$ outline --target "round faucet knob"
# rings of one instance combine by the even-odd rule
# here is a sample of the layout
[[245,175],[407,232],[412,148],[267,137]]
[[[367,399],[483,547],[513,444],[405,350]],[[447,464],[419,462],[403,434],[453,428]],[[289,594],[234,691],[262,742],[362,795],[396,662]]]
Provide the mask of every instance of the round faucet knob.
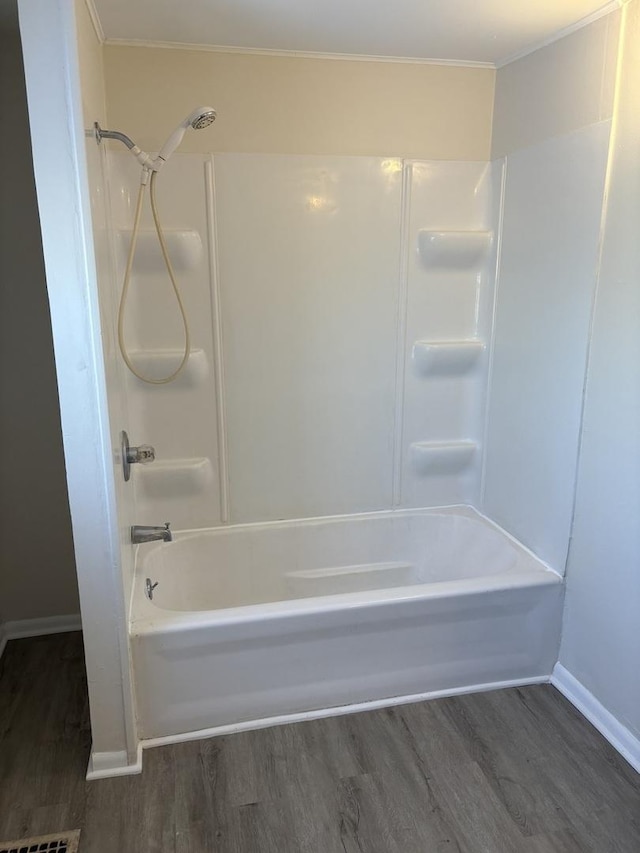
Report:
[[155,450],[153,446],[147,445],[141,445],[139,446],[129,448],[128,459],[129,463],[140,463],[144,464],[152,462],[155,460]]

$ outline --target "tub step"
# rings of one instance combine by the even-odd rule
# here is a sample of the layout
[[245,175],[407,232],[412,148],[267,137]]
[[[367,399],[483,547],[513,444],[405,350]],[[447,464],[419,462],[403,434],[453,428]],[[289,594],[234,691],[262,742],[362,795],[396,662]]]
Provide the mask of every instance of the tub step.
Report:
[[308,597],[389,588],[413,583],[414,568],[411,564],[404,562],[383,562],[375,563],[295,571],[286,574],[286,582],[288,591],[292,597]]

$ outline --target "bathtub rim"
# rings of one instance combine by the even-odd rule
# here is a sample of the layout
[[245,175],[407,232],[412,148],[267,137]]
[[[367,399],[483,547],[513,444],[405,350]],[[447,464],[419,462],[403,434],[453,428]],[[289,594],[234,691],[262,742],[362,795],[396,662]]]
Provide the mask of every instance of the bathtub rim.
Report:
[[[210,527],[176,529],[172,530],[173,535],[183,538],[209,533],[220,534],[229,531],[248,531],[264,528],[276,529],[301,524],[320,524],[328,522],[346,523],[350,521],[363,521],[371,519],[423,515],[453,515],[481,521],[509,540],[512,545],[525,552],[543,566],[556,574],[563,575],[544,561],[532,550],[521,542],[517,538],[471,504],[450,504],[426,507],[397,507],[389,509],[364,511],[351,513],[341,513],[319,516],[305,516],[283,519],[233,523],[221,523]],[[148,554],[165,543],[159,541],[151,544],[135,545],[135,565],[138,569],[138,557],[141,547],[146,549],[143,553]]]
[[143,636],[178,633],[185,630],[282,621],[299,617],[309,617],[338,612],[353,612],[392,605],[399,605],[414,602],[464,598],[485,593],[563,584],[563,579],[552,570],[539,567],[528,570],[516,571],[512,574],[487,575],[479,578],[422,584],[361,592],[345,593],[200,611],[175,611],[158,608],[149,602],[148,606],[159,614],[155,618],[144,616],[132,619],[130,626],[130,635],[132,639]]
[[[455,505],[446,507],[406,508],[351,514],[261,522],[255,522],[179,531],[180,539],[195,537],[210,533],[223,534],[231,530],[246,531],[287,527],[300,523],[317,524],[332,522],[364,521],[378,518],[411,517],[426,515],[449,515],[471,518],[491,528],[506,539],[516,552],[517,560],[513,570],[498,574],[372,590],[243,605],[216,609],[186,611],[165,609],[143,599],[144,560],[139,561],[137,552],[128,632],[132,638],[217,626],[227,626],[287,619],[302,616],[309,617],[339,611],[356,612],[367,608],[452,597],[463,597],[502,590],[563,583],[563,576],[543,561],[514,537],[472,506]],[[162,547],[163,543],[157,543],[152,550]]]
[[[353,513],[345,513],[322,516],[313,516],[263,521],[232,523],[224,523],[204,528],[186,528],[172,531],[176,536],[187,537],[209,533],[221,533],[231,530],[250,530],[263,527],[274,528],[286,527],[296,524],[335,522],[347,522],[351,520],[361,520],[419,515],[456,515],[481,521],[504,537],[516,548],[524,552],[545,568],[562,578],[565,572],[556,569],[536,554],[531,548],[524,544],[499,524],[471,504],[450,504],[427,507],[398,507],[390,509],[368,511]],[[141,547],[149,547],[144,545],[135,545],[135,569],[139,567],[138,556]],[[144,553],[148,553],[166,543],[156,542]]]

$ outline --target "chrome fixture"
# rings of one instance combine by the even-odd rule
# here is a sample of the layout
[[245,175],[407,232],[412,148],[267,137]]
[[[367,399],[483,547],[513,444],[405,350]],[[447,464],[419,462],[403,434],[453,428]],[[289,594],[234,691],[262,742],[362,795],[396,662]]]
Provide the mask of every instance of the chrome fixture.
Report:
[[160,540],[167,542],[172,541],[172,534],[170,528],[170,523],[166,522],[163,526],[151,526],[133,525],[131,528],[131,540],[132,544],[138,544]]
[[145,464],[155,461],[155,448],[149,445],[130,446],[128,436],[126,431],[121,431],[121,452],[124,480],[128,482],[131,474],[130,469],[131,464],[140,463]]
[[125,144],[130,151],[136,147],[134,142],[125,134],[118,131],[111,131],[102,129],[98,122],[94,122],[94,132],[97,143],[99,144],[104,138],[117,140]]
[[151,578],[146,578],[145,587],[145,592],[150,601],[153,599],[153,593],[155,589],[158,585],[158,582],[152,583]]

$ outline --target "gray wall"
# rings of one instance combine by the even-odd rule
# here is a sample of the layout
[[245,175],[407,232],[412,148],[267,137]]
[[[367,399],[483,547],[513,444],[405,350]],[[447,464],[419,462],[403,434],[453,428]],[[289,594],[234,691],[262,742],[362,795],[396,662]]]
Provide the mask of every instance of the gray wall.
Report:
[[560,662],[635,738],[640,738],[640,333],[640,117],[638,102],[640,74],[640,0],[635,0],[624,7],[625,25],[606,217],[603,235],[601,271],[595,307],[577,493],[575,522],[567,572],[567,592]]
[[[640,523],[640,381],[637,374],[640,363],[640,117],[638,102],[640,71],[640,0],[634,0],[619,11],[497,72],[493,150],[495,156],[508,155],[508,181],[513,179],[513,168],[530,152],[571,140],[576,142],[615,113],[600,250],[591,333],[573,528],[566,571],[567,585],[560,662],[568,672],[603,707],[590,710],[624,744],[625,733],[604,717],[607,711],[634,737],[640,737]],[[556,413],[557,376],[576,349],[556,353],[557,368],[543,382],[545,417],[550,424]],[[540,375],[538,365],[545,359],[549,336],[539,327],[541,347],[529,353],[530,374]],[[540,477],[548,457],[537,432],[527,458],[539,453],[536,477]],[[540,293],[551,278],[527,286],[526,295],[543,307]],[[532,243],[526,270],[529,275],[546,250]],[[561,189],[565,175],[575,168],[579,152],[574,143],[571,162],[557,177],[553,186]],[[617,93],[614,86],[621,16],[623,20],[621,64]],[[554,323],[570,303],[548,301]],[[562,207],[549,203],[543,225],[547,229]],[[513,464],[507,472],[531,497],[531,478],[518,481]],[[564,218],[566,234],[576,235],[577,216]],[[570,272],[573,276],[587,257],[583,249],[572,262]],[[533,189],[540,185],[539,175],[529,166],[526,174]],[[554,290],[561,298],[568,279],[566,270]],[[574,309],[562,324],[566,330],[576,321]],[[527,215],[535,198],[531,188],[525,199]],[[521,217],[516,221],[523,240],[529,239]],[[600,180],[594,167],[583,183]],[[579,201],[582,196],[576,191],[562,202]],[[511,282],[501,278],[501,295]],[[549,488],[548,506],[557,497]],[[585,292],[593,283],[584,276]],[[495,345],[499,347],[499,316]],[[506,506],[513,513],[514,498]],[[562,245],[566,250],[568,242],[563,234]],[[513,353],[508,353],[513,372]],[[558,429],[548,431],[553,439]],[[531,322],[531,310],[524,315]],[[559,255],[554,256],[555,271]]]
[[79,608],[65,474],[53,348],[32,163],[25,88],[15,0],[0,0],[0,125],[12,131],[0,136],[0,622],[77,613]]
[[496,78],[492,146],[492,155],[494,159],[576,131],[612,117],[621,15],[620,11],[616,11],[577,31],[499,69]]

